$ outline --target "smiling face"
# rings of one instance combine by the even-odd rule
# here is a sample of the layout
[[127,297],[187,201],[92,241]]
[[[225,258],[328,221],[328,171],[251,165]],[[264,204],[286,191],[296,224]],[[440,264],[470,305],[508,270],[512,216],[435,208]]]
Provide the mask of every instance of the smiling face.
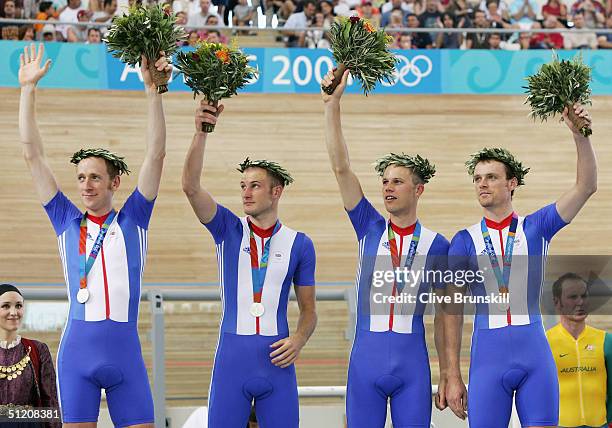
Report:
[[96,157],[90,157],[80,161],[77,167],[77,174],[78,186],[82,201],[88,212],[93,215],[100,216],[109,212],[112,208],[112,200],[114,193],[118,188],[120,184],[120,178],[118,174],[113,177],[109,174],[107,163],[104,159]]
[[244,214],[256,217],[266,213],[276,208],[284,187],[268,173],[265,169],[257,167],[246,168],[240,183]]
[[10,291],[3,293],[0,297],[0,328],[5,331],[11,333],[17,332],[20,327],[24,313],[24,301],[22,296],[18,293],[14,291]]
[[508,180],[506,166],[501,162],[493,160],[480,161],[476,166],[474,171],[473,180],[477,197],[480,204],[483,208],[491,209],[509,203],[512,197],[512,191],[517,188],[518,182],[515,176]]
[[555,298],[555,307],[559,314],[575,322],[582,322],[588,317],[588,296],[587,285],[583,280],[570,278],[562,282],[561,298]]
[[405,214],[417,206],[418,200],[424,189],[424,185],[414,178],[412,171],[406,167],[394,165],[389,165],[385,170],[382,179],[382,194],[386,210],[391,214],[398,216]]

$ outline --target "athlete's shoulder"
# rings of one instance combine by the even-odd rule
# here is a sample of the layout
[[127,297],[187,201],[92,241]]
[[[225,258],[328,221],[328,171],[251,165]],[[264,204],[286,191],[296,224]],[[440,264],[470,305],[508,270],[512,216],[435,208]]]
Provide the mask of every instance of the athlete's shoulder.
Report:
[[472,235],[469,230],[474,227],[470,225],[470,227],[460,230],[454,235],[450,243],[450,248],[456,250],[462,249],[466,251],[473,247],[474,247]]
[[562,333],[561,329],[563,328],[561,324],[562,323],[557,323],[557,324],[549,329],[545,332],[546,335],[549,340],[557,337]]
[[587,324],[586,326],[585,324],[585,329],[587,334],[595,336],[601,336],[606,337],[604,336],[608,333],[605,330],[597,328]]
[[438,255],[447,255],[450,243],[443,235],[428,228],[424,226],[421,226],[421,237],[426,238],[431,241],[431,245],[429,249],[429,254]]

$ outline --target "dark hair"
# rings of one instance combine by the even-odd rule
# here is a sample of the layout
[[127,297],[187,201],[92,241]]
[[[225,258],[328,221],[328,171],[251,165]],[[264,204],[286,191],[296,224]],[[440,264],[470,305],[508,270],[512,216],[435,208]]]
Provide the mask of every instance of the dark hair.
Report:
[[476,16],[476,14],[481,13],[485,15],[486,18],[486,12],[482,10],[478,9],[479,10],[475,10],[474,13],[474,19]]
[[20,27],[19,28],[19,40],[23,40],[23,38],[28,30],[28,29],[32,29],[32,31],[34,31],[34,27],[31,25],[24,25]]
[[220,31],[219,31],[215,29],[211,30],[209,30],[207,31],[207,35],[213,33],[217,34],[220,38],[221,34]]
[[1,295],[7,292],[16,292],[22,296],[23,296],[21,292],[20,292],[18,288],[11,284],[0,284],[0,295]]
[[39,12],[43,13],[53,6],[53,2],[51,1],[41,1],[41,2],[39,5]]
[[305,8],[309,5],[311,5],[315,6],[315,9],[317,6],[317,2],[314,0],[305,0],[303,3],[303,9],[307,9]]
[[[501,38],[501,34],[497,32],[494,32],[489,34],[489,38],[493,36],[499,36],[497,37]],[[506,166],[507,175],[508,175],[508,171],[509,169],[507,165]],[[511,176],[510,178],[512,178]]]
[[446,12],[442,14],[442,24],[446,18],[447,17],[449,17],[452,21],[453,28],[456,27],[457,23],[456,17],[455,15],[451,13]]
[[569,272],[560,277],[553,283],[552,290],[553,299],[560,299],[562,295],[562,291],[563,283],[567,280],[576,280],[584,282],[586,285],[586,281],[579,275],[575,273]]
[[486,5],[488,8],[489,4],[494,3],[498,6],[499,6],[499,2],[496,0],[488,0],[486,1]]
[[405,19],[407,22],[408,18],[410,18],[412,16],[419,18],[418,17],[416,14],[412,13],[408,13],[405,15]]
[[111,5],[113,1],[114,0],[104,0],[103,7],[106,7]]
[[218,16],[213,14],[211,14],[207,16],[206,19],[205,23],[208,25],[208,23],[211,17],[212,18],[218,19]]
[[[91,28],[88,28],[87,32],[87,36],[89,36],[92,31],[96,31],[101,34],[101,32],[99,28],[93,27],[89,27]],[[110,171],[109,169],[109,173],[110,175]]]

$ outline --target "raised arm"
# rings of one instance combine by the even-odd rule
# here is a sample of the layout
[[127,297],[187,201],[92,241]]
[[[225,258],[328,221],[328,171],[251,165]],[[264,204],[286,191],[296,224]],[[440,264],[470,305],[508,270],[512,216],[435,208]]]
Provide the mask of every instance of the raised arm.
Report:
[[43,66],[41,66],[44,53],[44,45],[40,44],[37,52],[36,45],[32,44],[24,48],[24,53],[20,55],[20,67],[18,76],[21,89],[19,113],[19,126],[20,138],[23,148],[23,154],[32,176],[36,191],[41,202],[45,205],[55,196],[59,189],[57,181],[44,156],[43,145],[36,119],[36,106],[35,99],[37,82],[48,72],[51,62],[50,58],[46,60]]
[[223,105],[219,105],[218,108],[208,105],[206,101],[201,101],[195,112],[195,126],[196,130],[185,160],[182,177],[182,187],[196,215],[201,223],[205,224],[210,222],[216,214],[217,209],[217,205],[215,201],[208,191],[202,187],[200,181],[202,173],[204,153],[206,145],[207,133],[202,132],[202,123],[210,123],[215,124],[218,116],[223,110]]
[[[340,190],[345,209],[349,211],[356,207],[359,202],[363,197],[363,191],[357,177],[351,169],[350,164],[348,150],[342,131],[341,121],[340,100],[346,86],[349,72],[347,70],[342,77],[341,83],[338,85],[331,96],[322,91],[322,95],[325,107],[325,117],[326,143],[332,169],[336,177]],[[335,77],[331,71],[324,77],[323,86],[329,86]]]
[[[138,189],[147,200],[151,201],[156,198],[158,193],[160,184],[166,150],[166,127],[161,95],[157,94],[156,84],[153,83],[151,74],[148,68],[148,60],[143,56],[141,62],[141,70],[145,86],[145,90],[147,95],[148,113],[146,152],[143,164],[141,168],[138,180]],[[157,70],[166,74],[166,79],[170,78],[171,68],[165,56],[164,52],[160,52],[160,58],[156,61],[155,66]]]
[[[566,109],[563,114],[564,121],[572,132],[577,151],[577,168],[576,181],[572,188],[560,197],[556,204],[557,210],[559,214],[564,221],[569,222],[575,217],[590,197],[597,189],[597,164],[595,154],[589,138],[582,135],[572,122],[568,118]],[[584,106],[575,103],[574,107],[576,115],[588,120],[589,125],[591,125],[591,118]]]

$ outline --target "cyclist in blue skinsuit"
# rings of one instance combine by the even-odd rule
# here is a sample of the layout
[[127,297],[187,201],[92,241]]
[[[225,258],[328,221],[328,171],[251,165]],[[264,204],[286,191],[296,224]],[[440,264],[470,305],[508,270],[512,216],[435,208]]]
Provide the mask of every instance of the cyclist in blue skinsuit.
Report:
[[[154,427],[153,402],[139,342],[137,324],[142,276],[146,258],[148,224],[159,187],[165,151],[165,124],[161,96],[157,94],[144,58],[142,68],[147,96],[149,118],[146,155],[138,180],[138,185],[118,212],[113,209],[113,197],[120,185],[120,175],[129,172],[123,159],[103,149],[84,149],[74,154],[71,162],[76,164],[78,187],[85,210],[84,214],[62,193],[45,157],[35,115],[35,95],[37,82],[49,71],[50,59],[43,64],[44,47],[32,45],[23,49],[19,74],[21,92],[19,126],[26,161],[32,174],[36,190],[55,229],[70,303],[68,321],[61,339],[57,362],[59,393],[63,423],[69,427],[95,427],[99,412],[101,389],[105,389],[110,415],[116,427]],[[170,68],[163,54],[154,66],[169,75]]]
[[[359,180],[351,169],[340,123],[340,100],[346,84],[348,71],[332,95],[324,94],[327,146],[332,167],[339,185],[343,202],[357,236],[359,244],[359,257],[356,282],[357,292],[357,325],[348,369],[346,407],[348,428],[382,428],[386,422],[387,402],[390,401],[393,426],[429,428],[431,417],[431,381],[429,361],[425,340],[423,318],[425,303],[421,298],[443,283],[419,279],[409,285],[394,281],[378,283],[378,274],[401,268],[414,272],[444,272],[449,242],[442,236],[424,227],[417,218],[417,204],[427,182],[436,172],[425,158],[389,154],[377,162],[376,169],[382,179],[382,190],[385,208],[389,215],[389,220],[385,219],[364,196]],[[439,312],[435,318],[436,348],[442,352]],[[333,72],[324,78],[324,85],[332,84]],[[401,296],[405,301],[392,299]],[[441,366],[442,377],[445,369]]]
[[[213,236],[216,246],[223,309],[219,340],[216,352],[209,395],[208,428],[244,428],[249,418],[251,403],[255,401],[257,419],[261,428],[298,428],[299,418],[297,387],[294,362],[316,326],[315,299],[315,254],[312,242],[304,233],[294,231],[278,220],[278,205],[285,188],[293,180],[285,170],[273,162],[245,160],[238,168],[243,175],[240,184],[245,217],[239,217],[215,201],[211,195],[200,184],[203,166],[203,156],[208,134],[201,130],[203,122],[216,123],[214,112],[222,113],[222,106],[217,110],[203,101],[196,111],[196,131],[186,159],[183,175],[183,187],[197,217]],[[298,302],[300,314],[296,331],[290,334],[287,321],[287,308],[289,293],[293,283]]]
[[[467,164],[484,216],[479,222],[457,233],[453,239],[449,251],[449,263],[452,269],[485,272],[482,280],[473,282],[468,286],[474,296],[505,296],[505,300],[492,303],[477,303],[472,345],[467,409],[471,428],[507,428],[510,419],[513,397],[523,427],[557,427],[559,410],[559,392],[555,364],[544,331],[539,310],[539,302],[549,244],[553,236],[573,219],[596,189],[597,181],[596,160],[589,138],[583,136],[568,119],[565,111],[564,119],[573,134],[578,154],[577,179],[575,185],[555,202],[525,217],[515,214],[512,203],[513,192],[522,183],[527,170],[505,149],[484,149],[474,155]],[[460,416],[464,416],[466,394],[459,370],[459,343],[454,340],[447,344],[448,369],[446,397],[452,410]],[[445,336],[447,340],[460,337],[461,317],[447,317]],[[590,119],[585,109],[579,105],[574,105],[576,115]]]

